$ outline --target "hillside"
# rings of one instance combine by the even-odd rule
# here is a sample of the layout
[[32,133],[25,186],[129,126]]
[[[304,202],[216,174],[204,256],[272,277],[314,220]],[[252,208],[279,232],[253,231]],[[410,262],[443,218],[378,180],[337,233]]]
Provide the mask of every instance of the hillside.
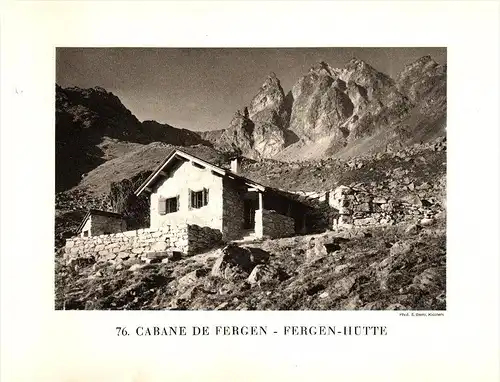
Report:
[[56,108],[55,112],[56,122],[56,192],[67,190],[78,185],[83,175],[93,170],[101,164],[135,150],[144,145],[154,142],[161,142],[179,146],[202,144],[211,145],[197,134],[185,129],[178,129],[167,124],[161,124],[154,121],[145,121],[141,123],[122,103],[117,96],[99,87],[88,89],[83,89],[75,87],[65,88],[56,85]]
[[[146,263],[136,257],[116,264],[88,260],[76,261],[68,265],[56,259],[56,309],[135,309],[265,310],[446,310],[446,252],[445,221],[440,217],[432,226],[404,225],[381,228],[333,231],[322,234],[272,240],[240,246],[231,246],[183,259]],[[220,262],[223,255],[234,262]]]
[[222,163],[224,156],[212,148],[202,145],[197,145],[185,147],[160,142],[157,142],[142,146],[121,156],[106,162],[86,174],[76,189],[84,189],[94,194],[99,195],[105,194],[109,191],[109,187],[111,183],[131,178],[144,171],[153,171],[175,148],[180,148],[185,151],[213,163]]

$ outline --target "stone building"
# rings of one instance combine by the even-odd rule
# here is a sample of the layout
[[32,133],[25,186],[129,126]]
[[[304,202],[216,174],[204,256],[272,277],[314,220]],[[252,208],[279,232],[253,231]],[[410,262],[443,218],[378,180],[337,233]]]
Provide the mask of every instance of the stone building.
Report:
[[305,232],[307,228],[305,217],[308,207],[296,200],[293,195],[265,186],[239,175],[239,159],[233,159],[230,170],[224,169],[180,150],[176,150],[169,155],[135,192],[137,196],[147,192],[150,196],[150,229],[157,229],[166,226],[193,224],[203,227],[208,227],[220,231],[224,240],[237,240],[245,238],[282,237]]
[[121,232],[126,230],[126,223],[123,217],[119,214],[98,210],[92,209],[87,212],[78,229],[79,236],[84,237],[96,236],[106,234]]

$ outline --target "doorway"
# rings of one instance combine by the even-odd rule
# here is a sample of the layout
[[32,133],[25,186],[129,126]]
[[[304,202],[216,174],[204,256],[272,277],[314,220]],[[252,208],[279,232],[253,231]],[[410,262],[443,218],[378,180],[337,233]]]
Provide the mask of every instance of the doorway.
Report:
[[258,208],[258,200],[251,199],[248,199],[244,200],[244,229],[255,229],[255,212]]

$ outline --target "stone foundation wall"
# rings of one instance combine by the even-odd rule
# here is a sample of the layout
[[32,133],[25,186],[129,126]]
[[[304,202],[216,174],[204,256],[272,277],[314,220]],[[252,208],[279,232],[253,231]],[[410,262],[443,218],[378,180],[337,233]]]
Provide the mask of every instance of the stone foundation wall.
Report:
[[255,232],[257,237],[265,237],[274,238],[292,236],[295,232],[295,222],[293,218],[280,214],[273,210],[267,210],[257,210],[255,217]]
[[92,257],[102,260],[117,260],[138,257],[150,252],[178,251],[186,255],[196,254],[203,250],[211,248],[221,242],[222,238],[221,232],[207,227],[186,224],[177,226],[165,226],[155,229],[143,229],[90,237],[76,237],[66,240],[65,257],[68,260],[81,257]]

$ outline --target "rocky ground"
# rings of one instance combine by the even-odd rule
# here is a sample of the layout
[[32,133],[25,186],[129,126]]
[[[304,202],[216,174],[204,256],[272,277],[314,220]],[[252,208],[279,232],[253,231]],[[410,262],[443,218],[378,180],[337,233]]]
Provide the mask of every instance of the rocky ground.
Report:
[[[445,309],[445,289],[446,133],[446,67],[427,56],[407,65],[397,78],[391,79],[362,60],[353,59],[340,69],[321,62],[311,68],[286,93],[275,75],[271,73],[247,106],[237,112],[227,128],[200,134],[153,121],[140,122],[115,95],[103,89],[56,88],[56,195],[55,199],[56,305],[58,309]],[[148,264],[134,258],[121,264],[82,260],[66,264],[62,262],[61,249],[67,238],[75,235],[81,220],[89,208],[118,212],[125,216],[130,228],[144,227],[148,219],[147,201],[135,199],[132,192],[176,147],[220,166],[227,167],[229,154],[243,154],[242,175],[267,186],[281,189],[306,198],[312,204],[340,186],[346,186],[352,194],[352,216],[374,213],[368,218],[388,226],[375,228],[354,227],[349,230],[324,231],[324,227],[334,227],[329,220],[322,227],[321,234],[266,241],[240,247],[232,246],[185,259],[148,258]],[[359,197],[371,199],[374,203],[357,204]]]
[[121,263],[75,260],[70,264],[65,264],[60,254],[56,256],[56,309],[129,309],[270,310],[446,310],[446,227],[444,216],[435,219],[376,228],[337,229],[314,235],[299,236],[237,245],[232,244],[206,253],[183,259],[152,257],[146,261],[131,259]]
[[397,184],[413,185],[417,186],[424,183],[433,184],[439,184],[441,179],[446,175],[446,156],[447,146],[446,137],[440,137],[427,143],[417,144],[406,147],[388,147],[386,151],[376,154],[355,156],[350,158],[328,158],[317,160],[285,162],[269,159],[256,161],[245,159],[242,164],[242,174],[254,180],[263,184],[289,191],[311,191],[330,190],[341,185],[352,186],[359,183],[372,184],[382,192],[393,194],[403,190],[398,189]]

